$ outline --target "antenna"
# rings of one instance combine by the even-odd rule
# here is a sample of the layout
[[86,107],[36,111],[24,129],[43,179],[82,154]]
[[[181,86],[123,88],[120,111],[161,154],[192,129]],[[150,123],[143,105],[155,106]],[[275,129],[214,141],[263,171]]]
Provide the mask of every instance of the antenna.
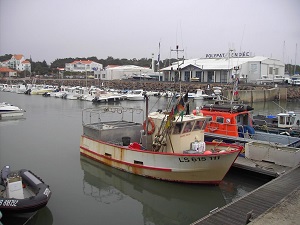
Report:
[[[178,66],[177,68],[178,76],[180,83],[180,94],[181,92],[181,76],[179,68],[179,55],[178,57],[179,52],[184,52],[184,51],[183,49],[179,49],[179,47],[180,46],[176,45],[176,49],[171,49],[171,52],[174,51],[176,52],[177,58],[177,66]],[[184,62],[184,58],[183,56],[182,63],[183,64]],[[174,83],[176,82],[176,78],[175,76]]]

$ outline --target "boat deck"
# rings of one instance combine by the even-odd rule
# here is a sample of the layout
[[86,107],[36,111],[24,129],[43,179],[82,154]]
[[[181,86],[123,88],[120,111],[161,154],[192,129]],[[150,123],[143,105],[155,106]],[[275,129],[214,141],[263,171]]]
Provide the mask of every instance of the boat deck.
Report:
[[139,142],[140,138],[140,131],[143,129],[141,124],[133,122],[123,121],[108,121],[110,122],[106,122],[92,123],[83,125],[83,134],[88,137],[98,140],[104,141],[112,143],[122,143],[122,139],[124,136],[129,137],[131,138],[131,142]]
[[268,210],[274,207],[284,199],[292,193],[299,189],[300,185],[300,167],[298,166],[286,173],[274,179],[266,184],[251,192],[245,196],[236,201],[221,208],[217,210],[195,222],[191,225],[213,225],[211,224],[235,225],[246,224],[251,221],[263,214]]

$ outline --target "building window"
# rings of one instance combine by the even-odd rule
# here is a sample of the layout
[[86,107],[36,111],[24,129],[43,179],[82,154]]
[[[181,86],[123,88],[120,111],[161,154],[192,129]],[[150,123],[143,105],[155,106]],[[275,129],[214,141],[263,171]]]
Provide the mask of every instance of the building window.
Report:
[[190,81],[190,71],[185,71],[184,76],[184,81]]
[[199,78],[199,82],[203,81],[201,79],[202,71],[196,71],[196,77]]
[[279,69],[277,68],[275,68],[275,74],[273,75],[278,75],[279,73]]
[[220,78],[221,80],[221,83],[227,83],[227,71],[226,70],[222,70],[221,73],[220,77],[221,76]]
[[273,67],[269,67],[269,74],[273,74]]

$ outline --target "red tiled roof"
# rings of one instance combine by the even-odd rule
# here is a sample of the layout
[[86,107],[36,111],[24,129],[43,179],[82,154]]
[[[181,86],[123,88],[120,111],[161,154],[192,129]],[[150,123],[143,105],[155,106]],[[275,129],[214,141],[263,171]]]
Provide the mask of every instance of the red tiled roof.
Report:
[[3,72],[1,73],[6,72],[16,72],[16,71],[6,67],[0,67],[0,72]]
[[90,64],[94,62],[90,60],[77,60],[75,61],[74,61],[70,64],[75,64],[79,63],[86,64]]
[[23,56],[22,54],[15,54],[14,57],[16,60],[21,60]]
[[31,63],[27,60],[22,61],[23,64],[29,64]]

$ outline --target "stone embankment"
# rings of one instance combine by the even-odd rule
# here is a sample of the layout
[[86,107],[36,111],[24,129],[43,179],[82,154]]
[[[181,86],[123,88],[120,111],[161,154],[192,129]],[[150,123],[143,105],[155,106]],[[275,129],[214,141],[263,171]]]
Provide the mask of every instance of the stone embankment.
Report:
[[[35,82],[37,84],[44,84],[62,86],[60,85],[71,86],[97,86],[114,89],[128,90],[129,89],[142,89],[146,91],[160,91],[162,92],[168,90],[175,91],[179,92],[180,90],[183,92],[189,90],[189,92],[194,92],[199,88],[207,91],[208,85],[211,89],[217,86],[222,88],[223,91],[231,92],[233,88],[232,84],[211,83],[211,84],[206,83],[188,82],[167,82],[136,80],[121,80],[105,81],[93,79],[87,79],[89,80],[81,79],[36,79]],[[287,96],[286,96],[288,100],[300,100],[300,86],[282,85],[277,86],[282,89],[287,88]],[[238,89],[241,91],[248,91],[265,90],[274,87],[274,85],[257,85],[246,83],[242,84],[239,84]],[[17,79],[8,80],[0,79],[0,83],[11,83],[16,84],[26,82],[27,84],[32,82],[31,80]]]

